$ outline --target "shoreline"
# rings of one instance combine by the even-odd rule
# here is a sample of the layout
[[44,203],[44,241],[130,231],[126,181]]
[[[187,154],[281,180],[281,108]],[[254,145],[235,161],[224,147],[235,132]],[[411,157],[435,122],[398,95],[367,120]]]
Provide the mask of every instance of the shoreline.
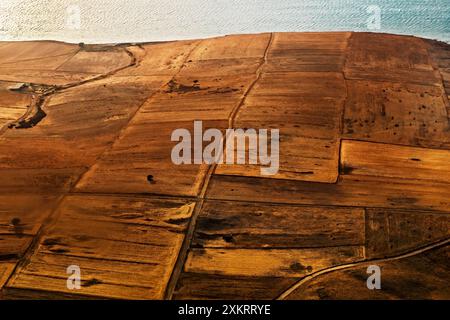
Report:
[[[170,43],[185,41],[192,41],[203,40],[227,37],[241,35],[259,35],[272,33],[269,31],[266,32],[246,33],[215,35],[204,37],[193,37],[168,40],[153,41],[133,42],[81,42],[64,40],[46,39],[31,39],[21,40],[17,39],[9,40],[0,40],[0,43],[17,42],[17,43],[24,42],[38,42],[61,43],[75,45],[83,44],[88,45],[101,45],[110,46],[133,45],[146,45]],[[390,32],[368,31],[359,31],[340,30],[336,31],[289,31],[275,32],[282,34],[296,33],[313,34],[331,34],[336,33],[336,34],[344,32],[347,33],[357,33],[382,34],[390,36],[395,36],[410,37],[428,40],[450,45],[450,35],[448,40],[445,40],[437,38],[428,37],[420,35],[400,33]]]
[[[83,45],[58,42],[0,42],[0,213],[0,297],[11,299],[32,298],[173,299],[177,300],[216,299],[272,300],[277,298],[298,299],[449,299],[448,275],[441,272],[449,266],[450,204],[450,48],[448,44],[411,36],[351,32],[315,33],[266,33],[147,44]],[[257,162],[220,163],[195,160],[195,149],[205,143],[206,129],[221,133],[240,128],[246,131],[276,129],[276,138],[277,171],[268,177],[262,171],[267,165],[268,147]],[[383,267],[382,290],[368,290],[365,264],[373,262]],[[194,160],[177,163],[172,156],[178,142],[171,139],[177,131],[195,142],[183,148],[183,155]],[[80,288],[74,292],[67,284],[68,268],[73,266],[81,271]],[[256,142],[267,138],[247,140],[254,155]],[[199,120],[204,137],[198,140]]]

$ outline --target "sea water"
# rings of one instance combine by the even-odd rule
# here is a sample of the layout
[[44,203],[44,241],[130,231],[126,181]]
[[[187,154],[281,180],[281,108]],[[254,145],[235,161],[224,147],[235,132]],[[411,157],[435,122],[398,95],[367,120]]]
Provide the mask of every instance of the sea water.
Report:
[[[165,41],[169,40],[202,38],[228,34],[297,31],[371,31],[415,35],[450,42],[450,0],[45,0],[0,0],[0,40],[57,40],[69,42],[102,43]],[[379,23],[374,30],[373,24],[374,14],[379,14]]]

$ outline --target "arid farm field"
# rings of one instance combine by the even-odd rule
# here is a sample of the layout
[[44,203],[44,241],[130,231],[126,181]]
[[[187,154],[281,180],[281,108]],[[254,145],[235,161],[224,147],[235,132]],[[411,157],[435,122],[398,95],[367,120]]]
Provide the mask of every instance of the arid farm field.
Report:
[[[371,33],[336,32],[332,33],[271,33],[174,42],[108,45],[80,45],[55,42],[0,42],[0,295],[1,299],[46,298],[181,299],[450,299],[449,245],[450,233],[450,44],[414,37]],[[176,166],[171,159],[171,133],[180,127],[190,130],[199,119],[206,128],[280,128],[280,161],[278,174],[262,177],[259,165],[194,164]],[[383,290],[367,290],[367,266],[375,264],[383,269]],[[74,265],[81,267],[81,288],[73,291],[67,287],[67,267]]]

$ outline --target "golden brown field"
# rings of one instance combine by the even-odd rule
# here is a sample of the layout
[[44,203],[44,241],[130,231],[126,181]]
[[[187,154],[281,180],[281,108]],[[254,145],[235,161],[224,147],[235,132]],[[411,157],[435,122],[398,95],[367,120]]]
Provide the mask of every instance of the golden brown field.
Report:
[[[0,42],[0,297],[4,299],[36,298],[211,299],[450,299],[449,241],[450,235],[450,45],[414,37],[363,33],[274,33],[161,43],[106,45],[79,45],[51,42]],[[171,160],[171,132],[178,128],[192,129],[194,120],[201,120],[207,128],[280,128],[280,170],[276,176],[262,177],[258,165],[174,165]],[[382,268],[382,290],[367,290],[367,266],[375,264]],[[67,266],[80,265],[83,282],[80,291],[67,289]]]

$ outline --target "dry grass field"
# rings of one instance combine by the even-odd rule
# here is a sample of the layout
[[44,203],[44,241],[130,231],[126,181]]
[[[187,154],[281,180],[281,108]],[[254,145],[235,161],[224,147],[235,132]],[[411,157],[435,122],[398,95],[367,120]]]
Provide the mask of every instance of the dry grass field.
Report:
[[[274,33],[161,43],[106,45],[79,45],[51,42],[0,42],[0,297],[4,299],[42,298],[65,299],[450,299],[450,101],[450,45],[414,37],[368,33]],[[192,129],[195,120],[201,120],[207,128],[280,128],[280,170],[275,176],[261,176],[259,165],[174,165],[171,160],[171,133],[178,128]],[[367,266],[375,264],[382,268],[382,290],[367,290]],[[79,290],[67,289],[67,266],[79,265],[83,281]]]

